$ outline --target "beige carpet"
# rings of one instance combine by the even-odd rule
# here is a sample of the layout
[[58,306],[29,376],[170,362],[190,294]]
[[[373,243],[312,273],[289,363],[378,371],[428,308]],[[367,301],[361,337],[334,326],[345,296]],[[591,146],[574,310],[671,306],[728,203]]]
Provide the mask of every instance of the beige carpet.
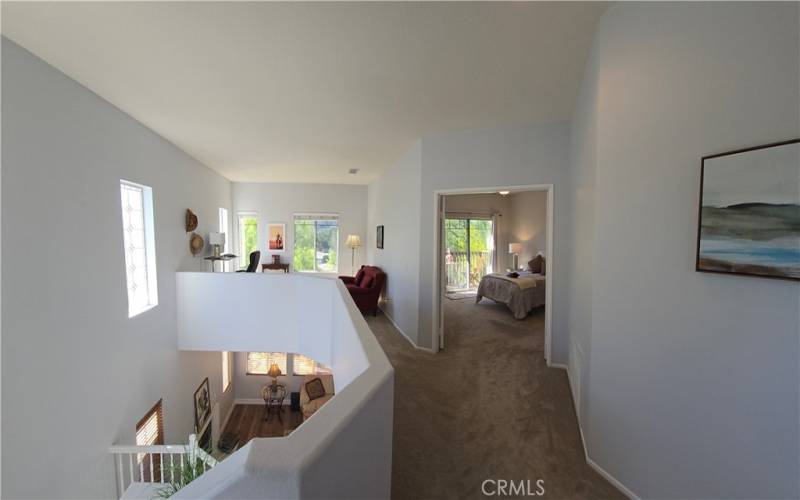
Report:
[[435,355],[414,349],[383,315],[366,318],[395,368],[395,397],[392,493],[393,499],[484,498],[480,485],[485,479],[530,480],[544,479],[545,498],[596,499],[625,497],[585,463],[575,414],[565,370],[547,368],[543,358],[543,310],[521,321],[515,320],[506,307],[484,299],[479,305],[470,300],[444,300],[446,319],[445,350]]

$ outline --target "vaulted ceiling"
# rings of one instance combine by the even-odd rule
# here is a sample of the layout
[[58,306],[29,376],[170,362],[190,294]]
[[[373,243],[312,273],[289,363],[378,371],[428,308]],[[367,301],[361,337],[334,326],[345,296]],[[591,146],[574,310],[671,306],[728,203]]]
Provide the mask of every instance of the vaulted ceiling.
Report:
[[54,66],[212,168],[234,181],[367,183],[419,138],[455,129],[502,126],[569,119],[597,21],[607,5],[598,3],[410,3],[106,2],[2,2],[2,33]]

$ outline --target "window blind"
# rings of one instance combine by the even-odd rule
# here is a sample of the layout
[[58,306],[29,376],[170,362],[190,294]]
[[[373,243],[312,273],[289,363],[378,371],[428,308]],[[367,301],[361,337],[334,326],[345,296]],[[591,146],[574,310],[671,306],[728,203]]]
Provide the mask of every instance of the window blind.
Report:
[[[150,411],[148,411],[142,419],[137,423],[136,430],[136,444],[139,446],[145,446],[163,444],[164,442],[162,400],[159,400]],[[145,453],[140,453],[137,458],[140,463],[145,457]]]
[[286,353],[268,352],[248,352],[247,357],[247,375],[265,375],[267,374],[272,363],[277,363],[278,366],[283,374],[287,374],[287,357]]

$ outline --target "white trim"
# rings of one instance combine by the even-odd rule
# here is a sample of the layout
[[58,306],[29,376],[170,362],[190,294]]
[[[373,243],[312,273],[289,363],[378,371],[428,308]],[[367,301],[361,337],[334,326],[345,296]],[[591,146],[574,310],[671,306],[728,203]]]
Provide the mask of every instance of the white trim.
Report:
[[636,494],[626,487],[619,481],[606,471],[590,458],[587,455],[586,460],[587,464],[591,467],[596,471],[631,500],[641,500]]
[[379,307],[384,315],[397,330],[411,345],[415,349],[427,352],[434,354],[435,352],[434,350],[426,347],[422,347],[415,344],[409,336],[402,330],[388,313],[384,309]]
[[545,301],[545,323],[544,356],[549,365],[552,354],[552,346],[553,290],[555,282],[554,264],[555,258],[553,249],[554,241],[554,184],[539,184],[474,188],[443,189],[434,191],[433,196],[434,219],[433,230],[433,267],[434,277],[432,305],[433,316],[432,321],[432,346],[439,346],[441,333],[439,325],[442,324],[443,309],[440,305],[442,300],[440,286],[441,263],[439,261],[439,252],[441,244],[440,229],[440,209],[439,200],[441,196],[456,194],[475,194],[496,193],[502,190],[507,190],[513,192],[540,191],[547,191],[547,248],[546,252],[547,272],[547,281]]
[[562,369],[567,371],[569,377],[569,370],[568,365],[559,363],[552,363],[548,362],[547,365],[548,367],[553,368]]
[[631,500],[642,500],[636,494],[606,471],[590,458],[583,429],[581,424],[581,420],[576,401],[572,392],[571,376],[567,365],[559,364],[549,364],[550,367],[564,369],[567,373],[569,387],[581,439],[583,447],[585,460],[587,464],[591,467]]
[[235,402],[236,400],[234,399],[225,417],[220,425],[219,430],[220,434],[220,438],[233,412],[236,403]]
[[[234,406],[238,404],[245,405],[265,405],[265,401],[260,398],[235,398],[234,401]],[[290,398],[285,398],[283,404],[285,406],[290,405],[291,401]]]

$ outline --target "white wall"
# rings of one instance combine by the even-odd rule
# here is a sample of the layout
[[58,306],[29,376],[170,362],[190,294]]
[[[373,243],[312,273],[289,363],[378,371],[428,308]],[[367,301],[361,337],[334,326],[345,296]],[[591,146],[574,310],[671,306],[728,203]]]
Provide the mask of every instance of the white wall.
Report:
[[[230,183],[86,89],[10,41],[2,37],[2,237],[5,244],[2,257],[2,415],[3,431],[2,496],[10,498],[108,498],[115,495],[115,480],[108,446],[115,443],[133,444],[136,422],[163,397],[166,441],[184,443],[193,427],[193,392],[208,376],[213,397],[218,398],[221,388],[221,357],[219,353],[180,353],[176,347],[175,270],[204,268],[202,259],[190,257],[183,221],[186,207],[198,214],[200,235],[217,229],[217,207],[230,207]],[[159,306],[128,319],[119,187],[121,177],[153,187]]]
[[[419,326],[418,345],[431,347],[434,321],[433,308],[435,276],[433,270],[434,250],[435,202],[434,191],[441,189],[472,188],[540,184],[554,184],[555,222],[553,247],[557,256],[564,247],[564,233],[561,228],[568,206],[566,192],[569,127],[566,123],[481,130],[463,130],[422,140],[422,180],[420,238]],[[556,274],[557,281],[554,285],[552,362],[565,363],[568,355],[568,341],[566,329],[566,308],[561,296],[564,286],[563,275]],[[555,261],[556,272],[564,265]]]
[[[414,342],[418,341],[417,334],[419,318],[419,246],[421,145],[418,141],[406,154],[393,165],[385,170],[381,176],[369,186],[367,244],[368,262],[382,268],[388,274],[384,296],[388,301],[383,304],[382,309],[396,324],[400,330]],[[384,225],[384,249],[376,249],[376,225]]]
[[[509,205],[509,228],[508,243],[517,242],[522,243],[523,249],[519,256],[519,267],[525,267],[530,260],[540,253],[546,254],[547,246],[547,191],[524,191],[524,192],[512,193],[508,195]],[[504,247],[507,254],[508,247]]]
[[[278,253],[267,249],[267,223],[272,222],[282,222],[286,224],[285,251],[281,255],[281,261],[292,264],[294,239],[293,218],[294,213],[328,213],[339,214],[339,268],[337,274],[350,275],[354,274],[351,264],[352,250],[344,245],[348,234],[357,234],[365,242],[367,195],[367,187],[360,185],[326,184],[254,183],[233,183],[233,193],[234,219],[238,211],[253,211],[259,213],[259,248],[262,252],[261,263],[271,262],[271,254]],[[355,269],[365,262],[366,250],[364,245],[355,252]],[[234,224],[231,229],[238,232]],[[238,242],[234,247],[238,253]]]
[[[570,316],[582,343],[589,332],[591,353],[582,369],[591,373],[583,398],[589,406],[583,422],[590,457],[637,495],[648,498],[798,498],[798,383],[800,284],[792,282],[694,272],[700,156],[800,136],[798,61],[800,57],[797,3],[619,4],[613,6],[602,18],[580,105],[575,117],[572,179],[578,193],[572,202],[577,222],[593,205],[594,223],[573,224],[573,246],[591,243],[595,266],[577,267],[570,281],[576,309]],[[592,286],[591,307],[580,290]],[[587,256],[581,251],[572,261]]]

